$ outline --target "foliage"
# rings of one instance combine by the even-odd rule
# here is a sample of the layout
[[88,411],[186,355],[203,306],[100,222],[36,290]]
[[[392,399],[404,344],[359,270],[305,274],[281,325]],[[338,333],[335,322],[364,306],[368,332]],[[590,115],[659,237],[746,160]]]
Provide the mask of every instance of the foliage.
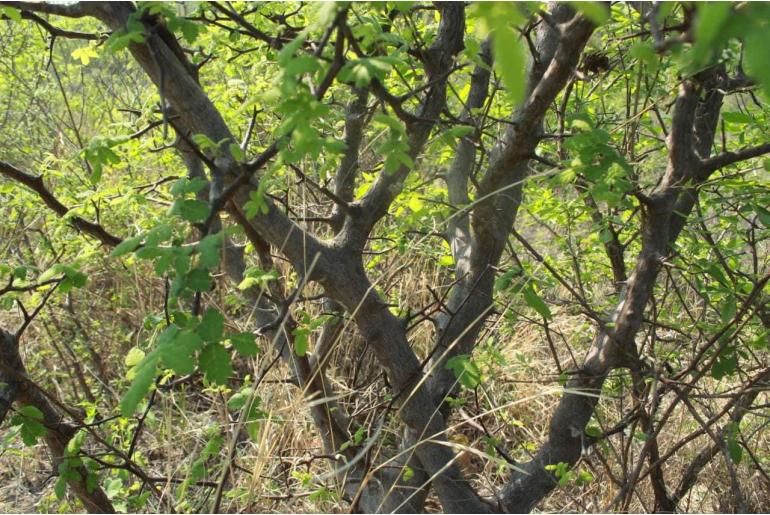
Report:
[[[416,2],[260,3],[0,4],[0,242],[0,326],[4,331],[0,363],[23,363],[30,385],[16,391],[17,377],[0,367],[0,395],[13,391],[0,457],[3,481],[48,445],[57,478],[30,510],[79,511],[95,498],[119,511],[254,511],[276,501],[276,511],[368,510],[386,500],[353,480],[366,474],[379,484],[397,481],[396,496],[428,481],[445,511],[482,509],[478,493],[493,488],[509,510],[575,511],[585,506],[610,511],[714,511],[767,506],[748,481],[767,476],[770,443],[766,427],[770,350],[768,304],[770,225],[768,5],[750,2],[571,3],[568,7],[536,2],[485,2],[451,5]],[[424,510],[422,497],[389,498],[384,505]]]

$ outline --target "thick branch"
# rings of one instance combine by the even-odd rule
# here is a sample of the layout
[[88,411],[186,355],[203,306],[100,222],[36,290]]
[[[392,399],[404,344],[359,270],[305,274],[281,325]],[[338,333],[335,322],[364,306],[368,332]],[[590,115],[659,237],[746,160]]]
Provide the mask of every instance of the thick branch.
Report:
[[657,276],[664,258],[677,238],[693,205],[679,202],[690,191],[681,187],[689,181],[695,181],[698,171],[696,151],[708,152],[716,124],[697,124],[696,120],[711,119],[721,104],[721,95],[712,102],[698,105],[697,83],[685,82],[681,87],[674,108],[671,133],[669,139],[669,163],[658,187],[648,196],[649,200],[643,212],[642,231],[642,248],[637,258],[636,266],[620,296],[613,320],[615,328],[611,336],[602,331],[598,333],[582,367],[570,380],[551,420],[548,439],[532,461],[524,465],[522,473],[515,473],[502,492],[502,503],[508,510],[518,512],[529,511],[558,484],[558,478],[544,468],[548,465],[563,462],[573,465],[580,457],[586,440],[585,428],[599,400],[602,386],[609,373],[616,368],[638,366],[638,353],[635,338],[644,318],[644,311],[652,295]]
[[[462,49],[465,26],[465,7],[460,3],[446,3],[440,5],[441,17],[438,35],[431,47],[423,52],[423,59],[427,76],[426,83],[430,85],[413,121],[407,125],[406,132],[409,147],[408,154],[412,161],[416,161],[428,140],[430,134],[446,104],[446,87],[449,76],[446,71],[451,69],[455,54]],[[348,217],[338,239],[362,250],[368,236],[376,223],[386,214],[390,205],[402,190],[404,181],[411,171],[410,167],[403,165],[396,170],[388,173],[382,171],[366,195],[356,204],[358,217]]]
[[766,143],[753,147],[749,147],[733,152],[724,152],[707,159],[704,159],[701,163],[702,171],[701,173],[705,175],[730,165],[761,156],[770,153],[770,143]]
[[107,37],[99,34],[87,33],[62,29],[53,25],[43,18],[32,12],[24,10],[20,12],[22,18],[33,22],[40,26],[50,34],[55,37],[60,37],[68,39],[75,39],[97,41]]
[[[48,431],[43,437],[53,457],[53,466],[55,470],[64,457],[67,444],[76,433],[76,429],[63,421],[63,417],[45,396],[41,392],[18,380],[17,374],[26,375],[26,370],[18,350],[18,339],[0,327],[0,381],[6,384],[0,394],[6,397],[0,397],[0,402],[11,402],[16,401],[24,405],[31,405],[37,408],[43,415],[42,423]],[[87,479],[89,472],[82,464],[69,469],[78,477],[68,477],[67,484],[74,493],[81,501],[89,513],[116,513],[112,503],[98,484],[89,486]],[[0,403],[0,423],[4,413]],[[11,391],[12,396],[5,395],[5,391]],[[16,372],[13,376],[8,371]]]
[[60,202],[45,185],[42,177],[33,175],[22,171],[10,164],[0,161],[0,174],[5,176],[28,187],[38,194],[38,195],[51,210],[61,217],[66,217],[68,222],[77,229],[97,239],[106,245],[113,246],[119,244],[122,240],[106,231],[101,225],[88,221],[78,216],[66,216],[70,209]]
[[62,3],[32,2],[20,1],[0,1],[0,5],[5,5],[22,10],[56,15],[73,18],[78,18],[94,15],[88,2],[79,2],[66,4]]

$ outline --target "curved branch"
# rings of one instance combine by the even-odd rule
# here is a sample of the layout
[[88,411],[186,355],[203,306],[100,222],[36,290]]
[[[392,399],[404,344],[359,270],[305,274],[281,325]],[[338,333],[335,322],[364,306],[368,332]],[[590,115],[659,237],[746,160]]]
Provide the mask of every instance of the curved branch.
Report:
[[0,1],[0,5],[4,5],[31,12],[37,12],[56,15],[73,18],[79,18],[92,15],[93,11],[88,2],[79,2],[67,4],[63,3],[34,2],[20,1]]
[[60,37],[68,39],[75,39],[97,41],[106,37],[105,35],[73,31],[62,29],[53,25],[46,20],[34,13],[26,10],[21,10],[21,18],[32,21],[41,27],[54,37]]
[[[22,171],[8,163],[0,161],[0,174],[5,176],[28,187],[38,194],[38,195],[51,210],[61,217],[66,217],[70,209],[60,202],[45,185],[42,177],[33,175]],[[86,220],[78,216],[67,217],[67,222],[82,232],[96,238],[104,244],[110,246],[115,246],[122,242],[122,239],[109,233],[100,225]]]
[[702,174],[707,175],[721,168],[770,153],[770,142],[753,147],[748,147],[732,152],[724,152],[710,158],[701,161]]

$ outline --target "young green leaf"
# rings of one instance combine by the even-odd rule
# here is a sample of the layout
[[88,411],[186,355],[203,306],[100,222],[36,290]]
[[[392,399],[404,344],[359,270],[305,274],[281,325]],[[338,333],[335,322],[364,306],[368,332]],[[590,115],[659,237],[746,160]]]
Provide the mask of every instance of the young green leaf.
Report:
[[44,415],[37,407],[30,405],[26,405],[19,408],[14,416],[11,418],[10,423],[13,426],[20,426],[20,435],[25,445],[30,446],[37,444],[38,438],[46,435],[48,431],[42,423],[44,419]]
[[482,380],[482,375],[480,370],[476,364],[472,361],[468,355],[458,355],[447,360],[446,369],[452,370],[455,376],[459,381],[461,385],[467,388],[472,389],[479,385]]
[[155,353],[150,353],[135,369],[135,374],[131,384],[128,390],[124,395],[120,402],[120,409],[123,417],[130,417],[135,411],[137,406],[141,400],[147,393],[155,378],[157,365],[159,358],[159,354]]
[[535,291],[533,286],[530,283],[523,291],[524,299],[528,306],[532,308],[544,318],[548,320],[552,319],[552,314],[547,304],[543,300]]
[[116,258],[124,255],[134,251],[140,244],[143,238],[141,235],[136,237],[124,240],[114,248],[110,254],[110,258]]

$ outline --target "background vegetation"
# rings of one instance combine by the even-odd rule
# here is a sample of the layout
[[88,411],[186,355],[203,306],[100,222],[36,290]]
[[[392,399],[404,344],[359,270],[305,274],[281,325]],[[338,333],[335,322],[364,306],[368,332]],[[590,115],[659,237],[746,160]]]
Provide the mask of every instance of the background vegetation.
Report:
[[769,325],[770,153],[770,5],[744,2],[490,3],[36,3],[0,2],[0,512],[116,512],[579,511],[746,512],[770,509]]

